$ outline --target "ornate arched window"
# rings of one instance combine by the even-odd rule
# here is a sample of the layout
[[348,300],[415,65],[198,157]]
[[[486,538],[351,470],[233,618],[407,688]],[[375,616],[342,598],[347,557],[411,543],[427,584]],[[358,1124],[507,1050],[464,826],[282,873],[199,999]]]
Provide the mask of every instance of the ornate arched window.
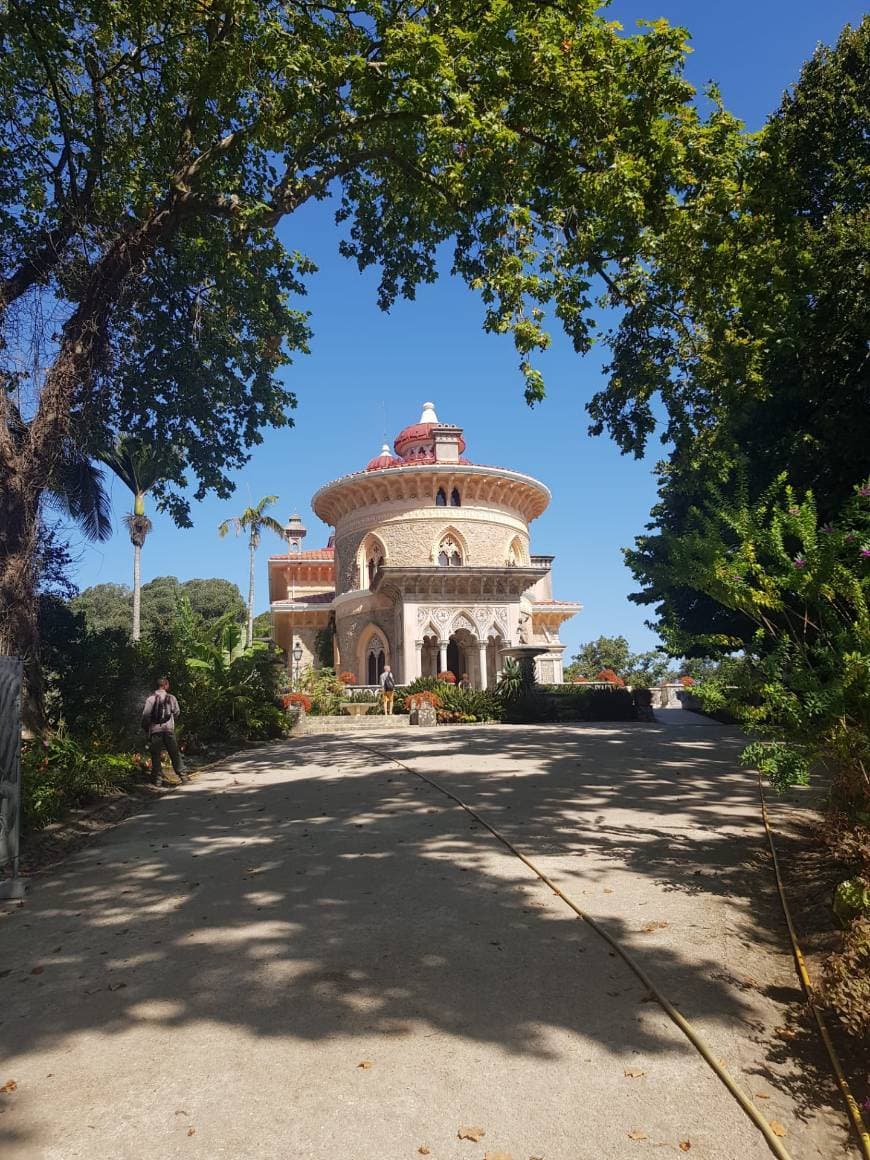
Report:
[[507,566],[512,567],[520,566],[526,564],[526,555],[523,544],[519,537],[515,537],[511,542],[506,559]]
[[371,588],[378,571],[385,564],[385,550],[380,541],[374,535],[368,535],[360,547],[358,556],[359,566],[360,588]]
[[457,487],[453,487],[450,498],[450,506],[457,507],[461,506],[461,498],[460,493]]
[[372,685],[377,685],[385,666],[385,653],[383,643],[379,637],[373,636],[368,645],[366,655],[366,662],[367,684]]
[[447,497],[444,488],[439,488],[436,494],[435,501],[435,505],[441,507],[447,507]]
[[437,557],[439,567],[457,567],[462,566],[462,557],[460,547],[449,534],[440,541]]

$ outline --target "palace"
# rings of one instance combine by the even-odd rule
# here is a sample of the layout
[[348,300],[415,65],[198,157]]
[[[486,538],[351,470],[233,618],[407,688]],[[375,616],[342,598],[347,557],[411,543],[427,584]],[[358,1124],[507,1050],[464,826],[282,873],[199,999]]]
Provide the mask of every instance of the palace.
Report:
[[551,492],[537,479],[506,468],[477,465],[466,458],[462,429],[439,421],[432,403],[426,402],[419,422],[403,429],[395,439],[393,455],[387,444],[365,469],[326,484],[312,497],[313,512],[335,530],[326,549],[302,550],[306,530],[297,514],[286,525],[289,552],[269,559],[269,586],[274,639],[289,657],[302,651],[301,667],[318,666],[331,657],[336,671],[353,672],[359,685],[376,684],[385,664],[390,664],[399,684],[448,670],[483,689],[494,685],[502,665],[502,651],[515,645],[538,646],[537,675],[542,684],[563,682],[560,625],[581,610],[581,604],[553,599],[551,575],[553,556],[531,554],[529,524],[547,508]]

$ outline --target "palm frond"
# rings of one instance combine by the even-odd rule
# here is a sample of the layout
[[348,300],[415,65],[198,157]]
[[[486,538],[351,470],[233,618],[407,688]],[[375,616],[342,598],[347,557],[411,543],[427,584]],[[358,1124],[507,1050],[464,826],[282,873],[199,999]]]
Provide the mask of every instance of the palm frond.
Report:
[[92,541],[103,541],[109,538],[112,532],[110,499],[104,487],[103,473],[91,460],[71,444],[67,444],[53,469],[47,490],[49,500],[55,507],[77,523],[87,538]]
[[285,531],[283,526],[271,516],[263,516],[260,521],[260,527],[271,531],[283,539],[285,536]]
[[180,465],[180,455],[176,448],[146,439],[127,434],[117,437],[114,446],[99,453],[99,457],[129,489],[135,495],[141,495],[152,489],[157,482],[175,473]]
[[243,529],[244,524],[241,518],[237,517],[231,517],[219,523],[218,528],[219,535],[222,539],[232,531],[239,535]]

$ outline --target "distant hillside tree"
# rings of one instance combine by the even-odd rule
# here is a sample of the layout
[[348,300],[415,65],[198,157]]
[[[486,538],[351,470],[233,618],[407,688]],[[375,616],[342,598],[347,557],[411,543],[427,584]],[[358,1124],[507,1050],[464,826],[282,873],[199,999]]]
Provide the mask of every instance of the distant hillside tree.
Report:
[[[174,620],[180,597],[186,593],[194,613],[209,621],[231,613],[240,623],[245,616],[245,605],[237,586],[223,578],[195,579],[183,582],[172,576],[156,578],[141,587],[141,623],[143,635],[162,630]],[[102,584],[83,590],[71,603],[72,610],[83,614],[89,631],[98,632],[107,629],[122,629],[129,634],[131,626],[132,592],[126,585]]]

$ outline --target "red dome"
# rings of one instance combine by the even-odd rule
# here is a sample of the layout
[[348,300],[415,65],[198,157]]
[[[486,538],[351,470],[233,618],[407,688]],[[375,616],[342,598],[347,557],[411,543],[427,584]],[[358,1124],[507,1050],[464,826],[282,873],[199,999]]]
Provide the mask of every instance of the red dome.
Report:
[[393,457],[386,453],[382,452],[381,454],[369,461],[365,469],[367,471],[376,471],[400,465],[401,461],[397,460]]
[[[407,448],[414,444],[424,442],[435,442],[432,438],[432,431],[440,424],[432,423],[419,423],[408,426],[395,437],[394,447],[398,456],[405,458]],[[464,440],[460,435],[459,444],[460,455],[467,448]]]

